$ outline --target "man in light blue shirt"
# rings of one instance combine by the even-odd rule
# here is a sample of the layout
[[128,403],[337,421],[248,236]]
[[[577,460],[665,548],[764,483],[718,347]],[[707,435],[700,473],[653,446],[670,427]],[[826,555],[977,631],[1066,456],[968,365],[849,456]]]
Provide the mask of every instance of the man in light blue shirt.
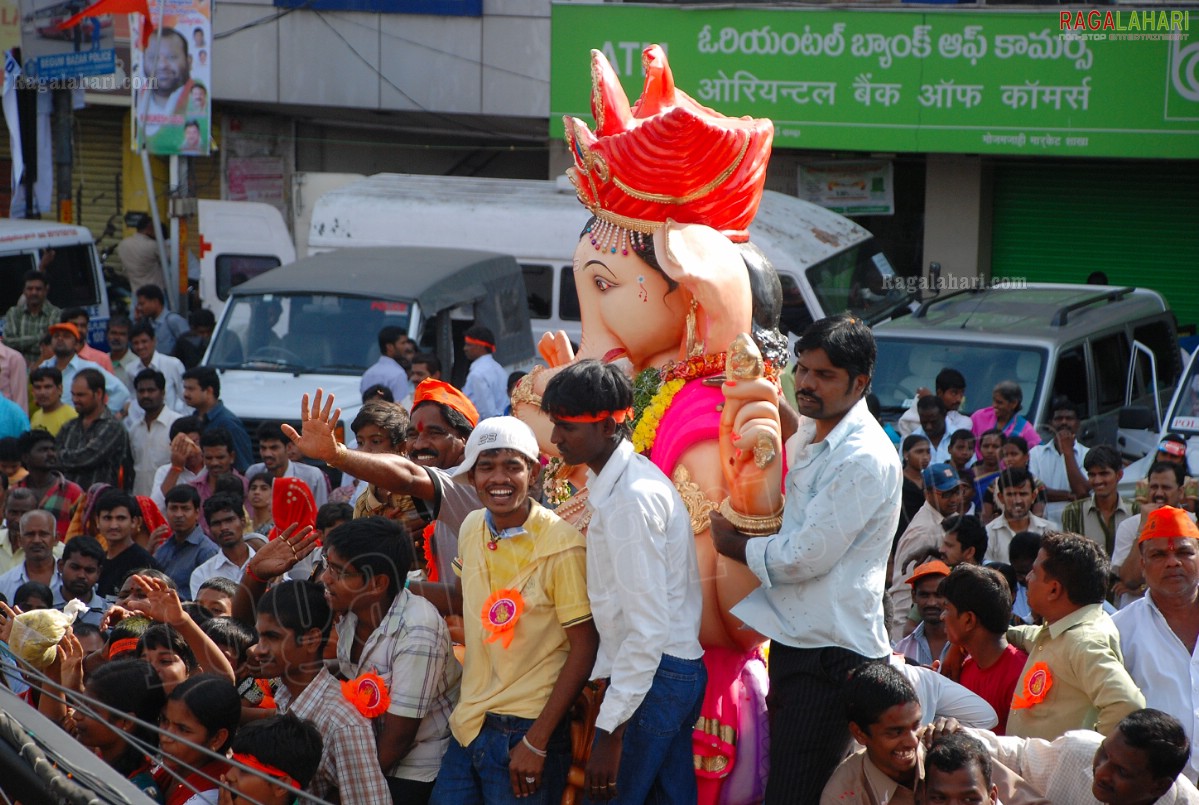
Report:
[[388,325],[382,328],[378,334],[378,344],[380,355],[379,360],[365,371],[360,382],[360,393],[364,393],[373,386],[382,385],[390,389],[394,402],[399,403],[411,393],[407,369],[400,362],[406,337],[403,328]]
[[104,378],[107,398],[107,407],[115,413],[123,412],[131,400],[129,389],[114,375],[93,362],[80,358],[77,353],[77,346],[82,336],[74,323],[65,322],[53,325],[49,328],[55,357],[42,362],[39,366],[58,368],[62,375],[63,387],[69,390],[77,373],[82,369],[91,368],[98,370]]
[[494,357],[496,338],[488,328],[475,324],[465,332],[463,350],[471,365],[462,390],[476,407],[480,419],[503,415],[508,405],[507,374]]
[[[731,610],[735,616],[770,639],[770,684],[771,771],[765,803],[816,803],[827,780],[841,759],[850,740],[840,695],[849,671],[864,661],[885,659],[890,653],[882,607],[887,559],[900,511],[902,470],[894,448],[865,403],[876,359],[874,336],[862,320],[840,315],[812,323],[797,344],[796,397],[801,417],[798,431],[787,443],[786,505],[776,534],[756,538],[740,531],[720,513],[712,514],[712,536],[717,552],[749,566],[762,585]],[[730,428],[742,406],[778,400],[738,398],[734,387],[727,390],[723,424]]]

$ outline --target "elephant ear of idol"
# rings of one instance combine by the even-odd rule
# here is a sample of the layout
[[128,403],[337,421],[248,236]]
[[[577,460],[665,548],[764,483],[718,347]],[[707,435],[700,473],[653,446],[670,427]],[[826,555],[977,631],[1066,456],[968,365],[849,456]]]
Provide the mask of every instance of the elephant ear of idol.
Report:
[[773,136],[773,124],[768,119],[730,118],[699,104],[676,86],[664,52],[653,44],[642,53],[646,78],[641,98],[631,106],[612,68],[601,52],[592,50],[592,112],[597,125],[594,132],[579,118],[564,118],[566,136],[575,164],[567,172],[581,203],[602,222],[633,232],[651,234],[666,221],[703,224],[720,231],[735,242],[746,242],[763,191]]

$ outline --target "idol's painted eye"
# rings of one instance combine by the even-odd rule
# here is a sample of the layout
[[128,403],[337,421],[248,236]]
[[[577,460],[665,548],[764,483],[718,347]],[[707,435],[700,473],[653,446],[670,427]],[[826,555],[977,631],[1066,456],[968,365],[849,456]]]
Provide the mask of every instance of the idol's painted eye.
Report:
[[599,291],[603,292],[615,286],[614,284],[597,275],[593,280],[595,286]]

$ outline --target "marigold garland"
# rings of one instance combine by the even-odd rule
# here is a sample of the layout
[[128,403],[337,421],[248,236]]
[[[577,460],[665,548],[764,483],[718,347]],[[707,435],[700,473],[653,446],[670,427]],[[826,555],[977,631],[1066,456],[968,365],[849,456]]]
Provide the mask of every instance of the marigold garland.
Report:
[[663,383],[646,406],[640,413],[634,428],[632,438],[633,447],[639,453],[646,453],[652,449],[660,422],[672,402],[674,397],[685,385],[686,381],[682,379],[675,379]]

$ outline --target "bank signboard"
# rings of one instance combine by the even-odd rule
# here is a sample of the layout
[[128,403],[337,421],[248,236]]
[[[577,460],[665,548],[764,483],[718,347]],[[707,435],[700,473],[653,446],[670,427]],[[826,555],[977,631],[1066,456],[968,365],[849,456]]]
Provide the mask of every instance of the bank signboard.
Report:
[[1199,158],[1199,10],[1125,10],[1105,28],[1102,19],[1081,22],[1056,10],[1030,11],[767,8],[728,8],[565,3],[552,6],[551,133],[561,137],[563,114],[590,119],[590,49],[604,51],[634,101],[642,84],[640,52],[649,43],[663,44],[678,85],[699,101],[726,114],[772,118],[776,127],[775,147],[868,151],[981,153],[1097,157]]

